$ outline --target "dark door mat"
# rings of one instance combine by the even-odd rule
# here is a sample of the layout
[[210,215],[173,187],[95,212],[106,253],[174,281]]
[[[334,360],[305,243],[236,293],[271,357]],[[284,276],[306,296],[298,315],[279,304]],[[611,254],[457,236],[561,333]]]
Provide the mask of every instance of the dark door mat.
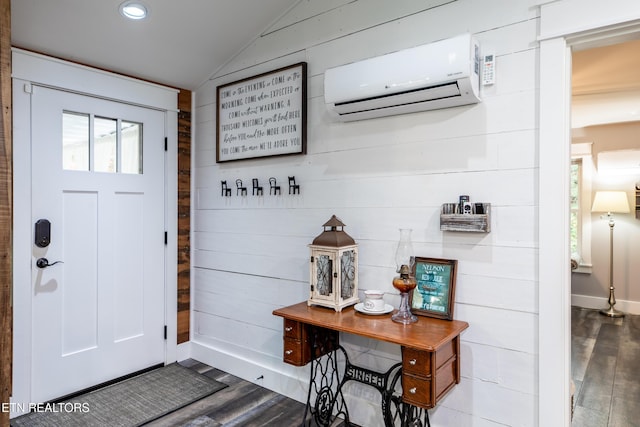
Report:
[[178,364],[174,363],[62,402],[39,405],[35,411],[11,420],[11,426],[18,427],[26,426],[33,427],[86,427],[93,426],[128,427],[139,426],[161,417],[227,387],[226,385]]

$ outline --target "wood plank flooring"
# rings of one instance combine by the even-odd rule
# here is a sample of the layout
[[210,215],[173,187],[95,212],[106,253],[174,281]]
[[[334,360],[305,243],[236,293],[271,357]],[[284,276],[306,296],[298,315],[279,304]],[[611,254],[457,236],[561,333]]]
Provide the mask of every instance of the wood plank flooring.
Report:
[[[147,424],[147,426],[154,427],[263,427],[271,426],[277,427],[300,426],[304,412],[304,404],[194,360],[190,359],[179,363],[202,374],[228,385],[228,387],[208,397],[195,402],[188,406]],[[340,422],[334,427],[343,427],[344,423]]]
[[597,310],[572,307],[572,378],[575,386],[573,427],[634,427],[640,425],[640,315],[628,315],[622,318],[614,319],[601,315]]

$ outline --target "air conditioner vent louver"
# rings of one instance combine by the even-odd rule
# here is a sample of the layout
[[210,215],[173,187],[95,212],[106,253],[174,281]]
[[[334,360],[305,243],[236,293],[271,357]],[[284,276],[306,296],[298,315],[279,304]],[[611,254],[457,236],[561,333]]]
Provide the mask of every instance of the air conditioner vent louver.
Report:
[[460,97],[461,93],[457,83],[449,83],[451,84],[440,85],[435,87],[416,89],[410,91],[404,92],[405,96],[403,96],[402,103],[398,103],[397,94],[391,94],[355,101],[344,102],[335,104],[335,111],[339,114],[350,114],[387,108],[391,106],[401,107],[406,106],[408,107],[412,105],[455,97]]

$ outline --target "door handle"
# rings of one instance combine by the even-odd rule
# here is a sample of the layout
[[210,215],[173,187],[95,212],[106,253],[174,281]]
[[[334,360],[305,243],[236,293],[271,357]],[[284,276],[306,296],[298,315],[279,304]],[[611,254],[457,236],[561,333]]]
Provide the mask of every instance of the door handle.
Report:
[[36,262],[36,266],[39,268],[44,269],[52,266],[59,263],[63,263],[63,261],[56,261],[50,264],[47,258],[39,258]]

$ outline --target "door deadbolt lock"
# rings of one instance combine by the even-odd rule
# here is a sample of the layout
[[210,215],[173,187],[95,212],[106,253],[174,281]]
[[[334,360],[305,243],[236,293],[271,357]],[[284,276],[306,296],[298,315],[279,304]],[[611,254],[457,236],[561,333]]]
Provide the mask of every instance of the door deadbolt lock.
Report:
[[34,234],[35,240],[34,242],[36,246],[44,248],[50,245],[51,239],[51,226],[50,222],[46,219],[39,219],[35,224],[35,230]]

